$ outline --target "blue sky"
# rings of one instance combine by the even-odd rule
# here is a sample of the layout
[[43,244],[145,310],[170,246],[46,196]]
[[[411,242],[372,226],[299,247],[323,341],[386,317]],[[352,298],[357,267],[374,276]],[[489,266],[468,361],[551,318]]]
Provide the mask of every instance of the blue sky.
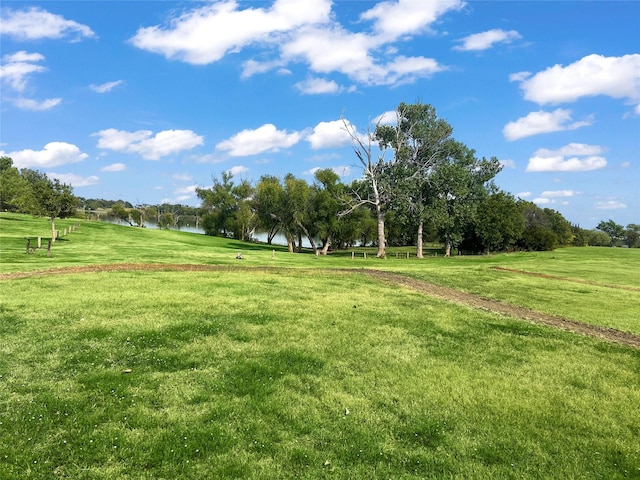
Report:
[[444,1],[410,0],[368,1],[292,0],[184,2],[158,1],[2,1],[0,153],[11,156],[16,166],[39,169],[74,186],[74,194],[89,198],[124,199],[136,204],[165,202],[199,205],[194,188],[211,186],[211,177],[230,170],[235,176],[255,182],[264,174],[283,176],[289,172],[312,183],[316,168],[333,168],[347,182],[361,175],[342,122],[364,134],[386,112],[392,111],[400,103],[429,102],[454,128],[454,136],[485,157],[497,157],[505,166],[496,179],[498,186],[515,195],[561,212],[568,220],[589,229],[610,218],[623,225],[640,221],[640,1]]

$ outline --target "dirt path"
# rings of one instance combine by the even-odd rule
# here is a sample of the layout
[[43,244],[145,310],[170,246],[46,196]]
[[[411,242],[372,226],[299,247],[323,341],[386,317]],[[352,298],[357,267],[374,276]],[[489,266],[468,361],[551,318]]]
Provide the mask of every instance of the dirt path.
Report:
[[[485,298],[450,288],[437,285],[420,280],[389,272],[371,269],[355,270],[345,269],[340,271],[354,274],[363,273],[386,283],[406,287],[423,294],[479,309],[550,326],[573,332],[630,346],[640,349],[640,335],[633,334],[613,329],[591,325],[502,302]],[[122,271],[233,271],[249,269],[260,271],[283,271],[280,267],[252,267],[209,265],[163,264],[139,264],[127,263],[123,264],[91,265],[74,267],[66,267],[28,272],[20,272],[0,274],[0,281],[66,274],[85,274]]]

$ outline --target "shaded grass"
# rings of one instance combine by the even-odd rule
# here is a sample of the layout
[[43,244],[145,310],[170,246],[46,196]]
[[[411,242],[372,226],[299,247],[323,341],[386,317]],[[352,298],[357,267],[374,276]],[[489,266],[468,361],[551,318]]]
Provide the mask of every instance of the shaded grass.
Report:
[[35,278],[3,282],[0,354],[0,477],[5,478],[586,478],[626,478],[640,475],[639,423],[640,413],[640,353],[635,350],[461,307],[374,282],[362,275],[337,272],[326,279],[303,272],[127,272]]

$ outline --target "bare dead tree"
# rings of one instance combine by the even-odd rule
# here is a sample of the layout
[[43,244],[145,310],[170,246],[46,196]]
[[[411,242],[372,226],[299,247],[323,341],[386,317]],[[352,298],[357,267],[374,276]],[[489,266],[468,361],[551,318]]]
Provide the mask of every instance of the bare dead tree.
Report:
[[344,216],[364,205],[369,205],[375,208],[377,221],[378,247],[377,258],[386,258],[386,244],[384,219],[385,215],[385,208],[390,196],[390,192],[383,179],[385,163],[385,155],[386,149],[379,151],[374,158],[373,145],[373,136],[369,127],[365,136],[358,135],[354,126],[343,117],[343,128],[351,138],[354,152],[362,169],[364,178],[369,188],[365,197],[358,191],[352,191],[352,197],[347,209],[339,213],[340,216]]

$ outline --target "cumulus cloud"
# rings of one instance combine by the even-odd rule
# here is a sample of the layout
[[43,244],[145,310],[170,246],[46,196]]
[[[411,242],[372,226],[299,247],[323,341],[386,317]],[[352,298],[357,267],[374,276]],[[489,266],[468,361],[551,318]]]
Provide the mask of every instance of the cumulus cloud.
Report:
[[0,65],[0,77],[4,83],[6,83],[15,91],[21,92],[25,90],[29,76],[34,73],[40,73],[47,69],[37,63],[43,61],[45,57],[38,53],[31,53],[24,51],[20,51],[13,54],[7,54],[2,57],[2,65]]
[[253,155],[265,152],[276,152],[283,148],[288,148],[296,144],[301,139],[302,135],[298,132],[289,133],[285,130],[277,130],[273,124],[265,124],[255,130],[245,129],[228,139],[221,142],[216,145],[216,149],[228,152],[229,156],[246,156]]
[[63,100],[60,98],[55,98],[47,99],[39,101],[33,99],[19,98],[11,100],[11,101],[15,106],[23,110],[36,111],[42,111],[50,109],[58,105]]
[[311,78],[297,83],[296,82],[295,86],[301,93],[306,94],[320,94],[337,93],[342,90],[341,88],[335,81],[318,78]]
[[520,192],[515,194],[516,197],[523,198],[521,199],[527,198],[532,196],[532,192],[526,191],[524,192]]
[[101,172],[118,172],[125,171],[126,169],[126,165],[122,163],[114,163],[100,169]]
[[374,118],[371,123],[374,125],[396,125],[398,119],[397,110],[391,110],[382,113]]
[[28,149],[6,153],[0,151],[0,155],[5,155],[13,159],[15,168],[49,168],[74,163],[80,162],[86,159],[88,155],[84,153],[75,145],[64,142],[50,142],[44,146],[42,150],[37,151]]
[[494,29],[484,32],[473,34],[458,40],[462,44],[452,48],[455,50],[466,51],[479,51],[488,49],[492,47],[497,43],[509,43],[522,37],[516,30],[505,31],[500,29]]
[[61,173],[49,172],[47,175],[50,177],[58,179],[62,183],[70,185],[75,188],[89,186],[97,184],[99,181],[99,177],[95,176],[91,176],[85,177],[79,175],[73,174],[65,174]]
[[583,97],[589,97],[603,95],[618,99],[624,99],[638,111],[640,99],[640,54],[632,54],[619,57],[606,57],[601,55],[591,54],[567,66],[555,65],[532,76],[523,73],[512,75],[512,80],[519,81],[525,98],[541,105],[567,103],[573,102]]
[[356,133],[356,129],[349,121],[335,120],[336,121],[322,122],[318,123],[313,129],[312,133],[305,138],[311,145],[312,149],[337,148],[351,144],[352,140],[349,131]]
[[381,1],[372,8],[361,15],[361,20],[370,20],[374,22],[374,30],[379,41],[390,42],[404,36],[418,34],[429,30],[431,24],[447,12],[454,10],[459,10],[464,6],[464,2],[460,0],[441,0],[425,2],[410,0],[400,0],[396,1]]
[[530,158],[526,171],[529,172],[571,172],[597,170],[603,168],[607,165],[607,160],[599,154],[604,153],[601,146],[573,143],[557,150],[540,149],[535,152],[534,156]]
[[159,132],[154,136],[152,131],[144,130],[129,132],[111,128],[97,132],[91,135],[99,137],[98,148],[128,153],[136,153],[148,160],[158,160],[162,157],[192,149],[205,143],[203,137],[190,130],[167,130]]
[[217,61],[227,53],[237,51],[254,42],[268,40],[279,33],[283,33],[307,24],[322,23],[328,21],[332,3],[328,0],[319,0],[312,3],[293,0],[276,0],[270,8],[253,8],[239,9],[236,1],[228,0],[209,4],[186,12],[169,21],[168,25],[141,28],[131,40],[136,47],[164,55],[167,59],[176,59],[195,64],[207,64]]
[[503,129],[503,134],[506,139],[511,141],[539,134],[559,131],[574,130],[584,126],[589,126],[592,122],[592,118],[587,118],[581,121],[573,122],[571,115],[571,110],[565,109],[557,109],[551,112],[541,111],[532,112],[527,115],[507,124]]
[[[287,72],[286,65],[292,62],[303,62],[316,74],[340,73],[349,77],[352,81],[368,85],[386,85],[411,82],[419,78],[428,77],[445,69],[434,60],[420,56],[409,57],[398,54],[398,48],[391,43],[428,31],[431,25],[447,12],[459,9],[465,4],[459,0],[447,0],[424,2],[405,0],[380,2],[358,18],[360,25],[372,24],[369,30],[355,33],[343,27],[332,13],[330,0],[275,0],[269,8],[240,8],[237,1],[223,0],[187,10],[169,19],[165,24],[141,28],[131,40],[136,47],[163,55],[167,58],[194,64],[209,64],[219,60],[229,53],[236,53],[249,46],[261,52],[261,62],[251,59],[243,63],[242,78],[276,69]],[[316,81],[296,85],[302,93],[335,93],[337,84]]]
[[95,92],[100,93],[105,93],[109,92],[119,85],[123,84],[123,80],[118,80],[116,81],[109,82],[102,84],[98,85],[92,84],[89,88]]
[[9,9],[3,10],[0,25],[0,32],[19,40],[58,39],[71,36],[73,40],[95,37],[95,33],[87,26],[79,23],[72,20],[68,20],[59,15],[53,14],[39,7],[32,7],[28,9],[20,11]]

